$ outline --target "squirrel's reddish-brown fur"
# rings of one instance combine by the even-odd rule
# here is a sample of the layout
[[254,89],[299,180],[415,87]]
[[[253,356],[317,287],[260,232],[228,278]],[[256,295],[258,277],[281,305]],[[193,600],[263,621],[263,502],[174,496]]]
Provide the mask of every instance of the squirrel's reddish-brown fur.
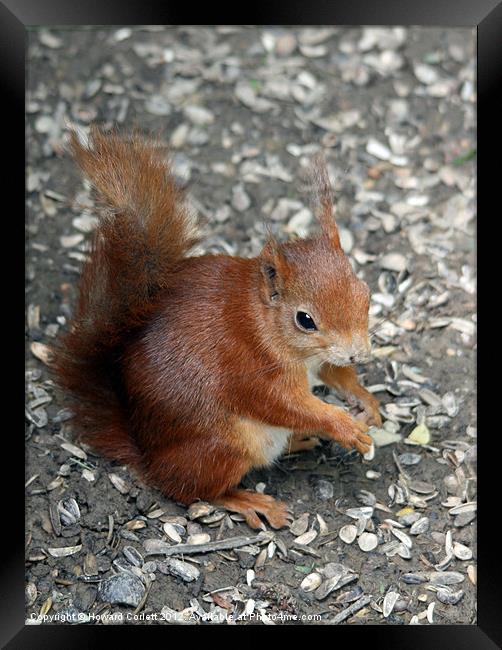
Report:
[[[367,332],[369,297],[367,286],[356,277],[341,247],[332,208],[328,176],[321,159],[314,160],[312,176],[321,233],[308,239],[279,243],[271,236],[259,257],[249,259],[220,255],[188,256],[196,241],[194,220],[182,191],[177,186],[160,147],[136,134],[127,139],[92,129],[88,145],[72,137],[71,152],[96,191],[99,219],[89,258],[82,271],[80,296],[70,330],[60,339],[53,362],[59,384],[75,398],[76,426],[82,440],[104,455],[133,467],[144,480],[172,498],[187,505],[200,497],[242,513],[253,528],[262,525],[258,515],[262,513],[275,528],[287,524],[287,508],[269,496],[235,489],[244,475],[252,468],[271,463],[283,450],[309,448],[315,443],[306,436],[326,437],[364,453],[371,443],[365,423],[313,396],[307,379],[309,370],[363,408],[367,422],[380,423],[377,401],[358,383],[353,364],[366,358],[369,348]],[[297,323],[299,313],[309,314],[317,328],[306,330]]]

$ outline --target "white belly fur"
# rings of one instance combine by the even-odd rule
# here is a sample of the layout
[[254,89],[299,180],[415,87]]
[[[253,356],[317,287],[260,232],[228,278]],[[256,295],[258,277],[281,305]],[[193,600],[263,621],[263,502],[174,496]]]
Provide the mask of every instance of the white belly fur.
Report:
[[286,448],[289,438],[291,434],[291,430],[286,428],[263,425],[263,430],[266,435],[265,443],[263,446],[263,451],[267,464],[273,463],[275,459],[281,455]]

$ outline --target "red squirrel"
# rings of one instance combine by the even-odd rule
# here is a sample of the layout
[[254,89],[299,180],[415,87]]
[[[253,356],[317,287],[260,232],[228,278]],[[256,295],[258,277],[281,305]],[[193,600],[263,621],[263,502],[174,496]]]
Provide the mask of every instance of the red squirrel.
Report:
[[[288,525],[288,506],[268,495],[237,489],[242,477],[253,468],[269,465],[283,453],[311,448],[319,436],[366,454],[372,442],[367,425],[381,423],[377,400],[359,384],[354,364],[369,360],[368,314],[370,295],[368,286],[356,276],[342,248],[333,212],[330,182],[321,156],[312,162],[312,174],[319,233],[308,238],[280,243],[271,235],[258,257],[246,258],[218,254],[189,256],[198,239],[194,218],[159,146],[137,134],[125,138],[93,128],[85,145],[73,132],[70,144],[71,153],[95,191],[99,221],[93,235],[89,257],[82,270],[78,302],[70,329],[60,337],[53,363],[59,385],[74,398],[79,438],[104,456],[128,465],[147,483],[175,501],[187,505],[200,498],[242,514],[251,528],[263,528],[262,514],[275,529]],[[363,410],[364,419],[356,419],[343,409],[323,402],[310,391],[312,374]]]

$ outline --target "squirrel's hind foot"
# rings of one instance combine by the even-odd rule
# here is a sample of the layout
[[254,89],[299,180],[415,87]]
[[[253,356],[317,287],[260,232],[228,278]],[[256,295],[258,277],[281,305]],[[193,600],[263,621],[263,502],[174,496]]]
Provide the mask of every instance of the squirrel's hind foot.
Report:
[[243,490],[235,490],[229,492],[215,500],[215,503],[223,506],[229,510],[242,514],[245,518],[248,525],[254,529],[264,529],[264,523],[257,514],[262,514],[273,528],[278,529],[287,526],[289,523],[290,514],[285,503],[278,501],[271,496]]

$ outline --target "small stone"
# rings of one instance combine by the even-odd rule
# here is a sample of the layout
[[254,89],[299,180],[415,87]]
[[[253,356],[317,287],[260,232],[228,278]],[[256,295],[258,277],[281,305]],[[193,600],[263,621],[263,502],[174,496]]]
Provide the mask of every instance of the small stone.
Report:
[[99,598],[104,602],[112,604],[121,604],[136,607],[138,606],[145,592],[145,587],[142,581],[133,574],[123,572],[100,582],[98,590]]
[[334,492],[334,488],[332,482],[325,480],[321,479],[316,482],[315,489],[316,495],[320,500],[325,501],[329,500],[329,499],[333,498]]

